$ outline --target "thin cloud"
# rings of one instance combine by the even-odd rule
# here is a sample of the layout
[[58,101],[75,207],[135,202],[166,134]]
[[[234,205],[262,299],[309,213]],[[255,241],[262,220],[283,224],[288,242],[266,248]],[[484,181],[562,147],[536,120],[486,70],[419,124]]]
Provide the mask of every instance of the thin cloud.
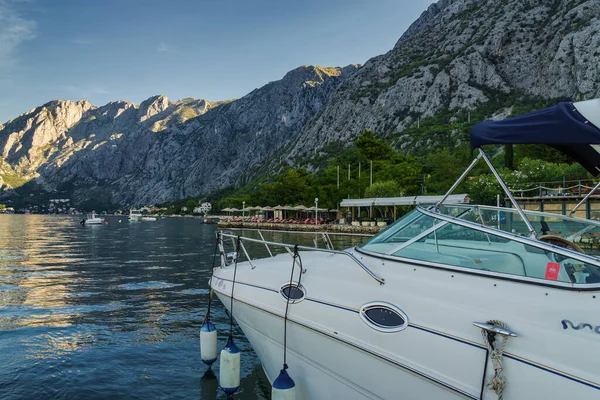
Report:
[[36,35],[36,29],[37,25],[35,21],[22,18],[11,6],[15,2],[11,0],[0,0],[0,67],[5,66],[12,62],[14,52],[25,41],[34,39]]
[[92,44],[92,40],[83,38],[75,38],[71,40],[71,43],[79,45],[87,45]]
[[168,45],[163,42],[160,42],[157,48],[157,51],[160,52],[166,52],[170,51],[170,49]]

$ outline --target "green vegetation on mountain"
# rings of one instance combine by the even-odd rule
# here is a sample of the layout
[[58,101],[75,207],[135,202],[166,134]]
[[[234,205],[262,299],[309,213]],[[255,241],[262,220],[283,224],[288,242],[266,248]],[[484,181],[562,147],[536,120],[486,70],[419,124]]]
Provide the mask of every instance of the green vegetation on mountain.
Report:
[[[218,209],[225,207],[240,207],[243,200],[249,205],[303,204],[309,206],[314,204],[314,198],[319,198],[320,207],[337,208],[342,199],[349,198],[364,197],[366,190],[373,194],[377,191],[399,195],[403,193],[416,193],[419,189],[418,179],[422,167],[416,159],[409,158],[393,150],[389,143],[377,137],[370,131],[364,131],[362,135],[354,141],[353,145],[338,153],[338,155],[330,158],[325,167],[316,172],[310,173],[304,168],[290,168],[278,175],[270,182],[260,183],[254,180],[234,191],[221,191],[209,197],[218,199],[217,205]],[[341,145],[329,145],[330,150],[340,149]],[[378,184],[371,187],[371,168],[373,179]]]
[[[311,157],[299,162],[304,168],[290,168],[271,178],[265,175],[250,181],[236,189],[230,187],[211,194],[209,198],[216,203],[215,211],[228,207],[241,208],[243,201],[247,205],[314,205],[314,199],[318,196],[320,206],[336,209],[343,198],[411,196],[425,194],[444,194],[473,159],[469,146],[469,132],[476,123],[489,117],[499,110],[504,110],[504,116],[518,115],[555,104],[560,100],[527,99],[497,95],[494,100],[472,111],[462,110],[453,113],[449,111],[440,112],[432,117],[423,119],[401,132],[388,136],[388,140],[379,137],[367,129],[349,146],[341,142],[330,142]],[[547,146],[537,145],[491,146],[486,146],[486,151],[509,186],[514,189],[524,189],[536,182],[557,182],[577,180],[589,180],[593,177],[578,164],[574,163],[566,156]],[[475,167],[468,179],[457,188],[456,193],[468,193],[473,202],[485,204],[495,204],[497,195],[503,192],[483,161]]]

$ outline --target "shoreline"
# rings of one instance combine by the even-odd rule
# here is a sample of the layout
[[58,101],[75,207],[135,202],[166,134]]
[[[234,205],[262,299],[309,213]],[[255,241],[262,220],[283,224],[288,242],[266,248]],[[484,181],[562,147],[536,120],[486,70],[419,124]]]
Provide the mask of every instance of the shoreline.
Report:
[[297,224],[275,223],[240,222],[220,221],[217,225],[220,229],[235,228],[260,229],[270,230],[293,231],[320,232],[356,233],[367,234],[376,234],[386,227],[374,226],[360,226],[341,224]]

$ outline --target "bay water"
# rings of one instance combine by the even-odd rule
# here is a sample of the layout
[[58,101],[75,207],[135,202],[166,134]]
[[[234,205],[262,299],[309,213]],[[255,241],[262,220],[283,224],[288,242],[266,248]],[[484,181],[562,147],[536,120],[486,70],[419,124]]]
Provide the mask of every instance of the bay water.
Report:
[[[215,225],[203,224],[197,218],[167,218],[154,221],[128,222],[126,216],[108,216],[104,225],[80,225],[81,217],[42,215],[0,215],[0,399],[226,399],[218,387],[218,362],[213,365],[213,375],[200,360],[199,331],[208,302],[208,282],[215,257]],[[242,351],[242,383],[236,399],[266,399],[270,397],[270,386],[252,349],[239,328],[234,326],[236,342]],[[228,328],[228,317],[218,299],[214,303],[212,317],[220,332],[219,347],[224,347]]]

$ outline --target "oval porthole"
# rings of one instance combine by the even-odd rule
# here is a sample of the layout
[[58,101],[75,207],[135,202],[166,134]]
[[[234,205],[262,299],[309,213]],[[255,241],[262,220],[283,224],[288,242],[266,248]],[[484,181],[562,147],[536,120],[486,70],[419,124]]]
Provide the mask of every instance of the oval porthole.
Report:
[[296,283],[291,284],[287,283],[287,284],[282,285],[280,289],[280,293],[287,302],[288,297],[291,304],[299,302],[303,300],[305,296],[305,290],[303,286]]
[[396,332],[405,329],[408,324],[408,318],[404,312],[397,307],[391,304],[382,302],[372,302],[364,305],[361,309],[359,314],[365,323],[374,329],[384,332]]

